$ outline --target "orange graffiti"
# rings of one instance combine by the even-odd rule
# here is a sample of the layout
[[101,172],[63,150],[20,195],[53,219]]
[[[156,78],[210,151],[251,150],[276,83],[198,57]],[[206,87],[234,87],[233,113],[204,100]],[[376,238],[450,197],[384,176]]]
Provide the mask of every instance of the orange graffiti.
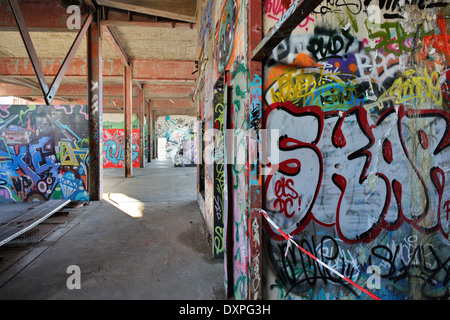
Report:
[[437,20],[438,21],[438,25],[441,32],[441,34],[437,35],[433,35],[427,36],[423,38],[423,41],[425,45],[422,50],[425,50],[431,46],[437,50],[445,54],[446,60],[450,62],[450,46],[449,48],[450,35],[447,35],[446,28],[446,24],[444,19],[440,15]]

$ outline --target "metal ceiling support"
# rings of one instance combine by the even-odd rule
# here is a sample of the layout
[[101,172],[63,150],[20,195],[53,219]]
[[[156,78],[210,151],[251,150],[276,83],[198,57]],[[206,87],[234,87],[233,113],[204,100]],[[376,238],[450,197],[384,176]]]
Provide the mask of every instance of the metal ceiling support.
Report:
[[92,21],[93,17],[92,11],[90,12],[87,17],[82,27],[78,33],[71,47],[58,71],[57,75],[54,79],[50,88],[45,96],[45,100],[50,104],[54,98],[59,87],[77,51],[77,50],[81,43]]
[[45,96],[48,91],[48,86],[34,47],[27,27],[24,20],[20,7],[17,0],[8,0],[13,13],[23,41],[31,62],[34,70],[39,82],[39,84],[44,96]]
[[46,103],[47,105],[51,104],[61,83],[68,68],[71,63],[80,44],[83,39],[92,20],[92,13],[89,13],[82,27],[73,43],[60,68],[49,90],[46,79],[38,58],[21,10],[17,0],[8,0],[13,13],[22,38],[26,49],[36,75]]
[[152,159],[156,159],[157,157],[158,144],[157,141],[158,141],[156,133],[156,126],[157,118],[156,109],[155,111],[152,107],[151,109],[152,128]]
[[125,178],[131,177],[133,168],[132,163],[132,72],[131,67],[124,66],[124,73],[123,71],[124,79],[124,132],[125,136],[124,149],[125,152],[124,157]]
[[145,162],[144,133],[144,116],[145,100],[143,86],[141,83],[138,83],[138,102],[139,108],[138,112],[139,130],[139,147],[140,151],[139,154],[139,158],[140,168],[144,168],[145,167],[144,160]]
[[152,145],[152,135],[153,131],[152,124],[152,115],[151,104],[151,100],[148,100],[146,104],[146,113],[147,133],[147,162],[151,162],[152,156],[152,150],[153,146]]
[[130,67],[130,60],[126,52],[121,44],[117,35],[114,30],[111,26],[104,25],[102,21],[102,26],[105,38],[109,43],[118,56],[119,58],[125,66]]
[[88,190],[91,201],[98,201],[103,199],[103,157],[102,153],[103,137],[102,115],[103,113],[103,89],[102,44],[101,31],[99,19],[97,11],[95,20],[89,26],[87,34],[87,90],[89,119],[88,124],[89,130],[89,158],[88,181]]
[[87,6],[94,10],[96,9],[96,5],[95,5],[94,1],[90,0],[83,0],[83,3]]
[[272,29],[268,33],[255,49],[253,51],[250,58],[255,61],[261,61],[284,39],[319,5],[323,0],[297,0],[290,5],[290,6]]
[[[150,5],[146,5],[145,1],[130,1],[104,0],[97,0],[96,2],[101,6],[109,7],[123,10],[133,12],[167,18],[195,23],[196,21],[195,12],[190,13],[178,12],[174,11],[176,7],[171,7],[172,10],[168,11],[167,6],[165,1],[157,2],[159,1],[150,1],[153,3]],[[195,6],[195,0],[191,0],[193,6]]]

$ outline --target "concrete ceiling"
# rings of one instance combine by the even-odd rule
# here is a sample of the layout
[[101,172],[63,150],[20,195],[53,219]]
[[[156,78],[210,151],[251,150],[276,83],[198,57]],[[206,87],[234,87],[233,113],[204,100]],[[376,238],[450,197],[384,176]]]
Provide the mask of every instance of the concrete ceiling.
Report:
[[163,0],[97,0],[97,3],[102,6],[108,6],[114,8],[122,9],[137,12],[173,19],[191,22],[195,22],[196,20],[195,16],[196,12],[196,0],[169,0],[171,1]]
[[[197,32],[195,22],[196,0],[176,0],[172,1],[152,0],[131,1],[127,0],[97,0],[92,2],[97,5],[102,14],[104,79],[104,112],[120,111],[123,104],[123,66],[118,48],[123,51],[131,63],[133,70],[133,84],[143,85],[145,97],[159,114],[197,114],[192,99],[195,88],[195,68]],[[79,30],[69,30],[65,24],[69,15],[59,0],[21,0],[19,3],[35,49],[48,83],[51,83]],[[39,85],[7,0],[0,0],[0,88],[0,96],[15,96],[27,99],[33,103],[45,104]],[[74,58],[52,104],[86,104],[86,38],[84,38]],[[133,112],[138,108],[136,87],[133,92]],[[87,14],[88,6],[82,6],[82,23]]]

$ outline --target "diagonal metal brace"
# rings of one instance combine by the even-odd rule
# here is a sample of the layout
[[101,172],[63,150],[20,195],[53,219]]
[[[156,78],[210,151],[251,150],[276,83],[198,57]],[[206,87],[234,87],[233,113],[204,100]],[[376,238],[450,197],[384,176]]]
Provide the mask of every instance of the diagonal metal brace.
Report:
[[51,104],[52,100],[53,100],[60,85],[67,71],[69,66],[73,60],[77,50],[81,43],[92,21],[93,17],[92,11],[91,13],[90,11],[81,29],[77,35],[73,43],[62,64],[59,69],[57,74],[52,83],[51,87],[45,95],[45,100],[47,104]]
[[45,101],[47,105],[51,104],[62,81],[74,57],[76,52],[84,37],[92,21],[93,17],[92,10],[88,15],[81,29],[77,35],[71,47],[58,71],[58,72],[52,83],[51,87],[49,88],[43,72],[33,44],[21,10],[17,0],[8,0],[13,13],[22,38],[40,86],[44,96]]
[[261,61],[270,54],[273,49],[283,40],[320,4],[323,0],[295,0],[290,6],[286,12],[282,16],[276,24],[268,33],[253,51],[250,58],[256,61]]
[[42,91],[44,96],[45,96],[48,91],[48,86],[34,47],[31,38],[24,20],[23,15],[17,0],[9,0],[9,3],[15,18],[18,27],[26,49],[39,82]]

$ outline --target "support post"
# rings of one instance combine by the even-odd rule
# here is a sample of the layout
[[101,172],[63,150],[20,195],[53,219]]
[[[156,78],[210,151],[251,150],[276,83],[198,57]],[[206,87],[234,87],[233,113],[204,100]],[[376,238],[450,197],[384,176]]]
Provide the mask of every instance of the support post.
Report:
[[151,100],[149,100],[146,105],[147,121],[147,162],[151,162],[152,156],[153,147],[152,142],[152,132],[153,134],[152,119]]
[[[261,173],[262,167],[261,163],[262,153],[262,148],[260,128],[262,127],[262,115],[263,111],[262,106],[262,62],[254,59],[249,59],[248,63],[250,75],[250,104],[249,109],[251,127],[249,139],[249,159],[248,159],[251,178],[249,182],[250,206],[249,237],[249,269],[250,273],[249,280],[249,300],[261,300],[263,284],[262,281],[262,223],[261,215],[259,211],[263,204],[263,177]],[[262,1],[250,0],[249,5],[248,20],[248,56],[251,57],[251,54],[262,40]]]
[[102,157],[103,135],[102,117],[103,111],[103,95],[102,91],[103,87],[102,78],[102,43],[101,32],[99,26],[100,21],[98,11],[94,19],[90,25],[87,34],[87,89],[89,119],[88,123],[89,131],[89,156],[88,179],[88,190],[91,201],[98,201],[103,199],[103,161]]
[[145,129],[144,122],[144,112],[145,100],[143,86],[144,85],[140,84],[138,86],[139,112],[138,110],[139,130],[139,158],[140,168],[144,168],[145,166],[145,152],[144,127]]
[[152,159],[156,159],[157,157],[158,148],[156,132],[156,122],[157,118],[156,111],[152,109]]
[[132,120],[132,72],[130,67],[124,66],[124,129],[125,141],[124,152],[125,150],[124,159],[125,177],[128,178],[132,176]]

